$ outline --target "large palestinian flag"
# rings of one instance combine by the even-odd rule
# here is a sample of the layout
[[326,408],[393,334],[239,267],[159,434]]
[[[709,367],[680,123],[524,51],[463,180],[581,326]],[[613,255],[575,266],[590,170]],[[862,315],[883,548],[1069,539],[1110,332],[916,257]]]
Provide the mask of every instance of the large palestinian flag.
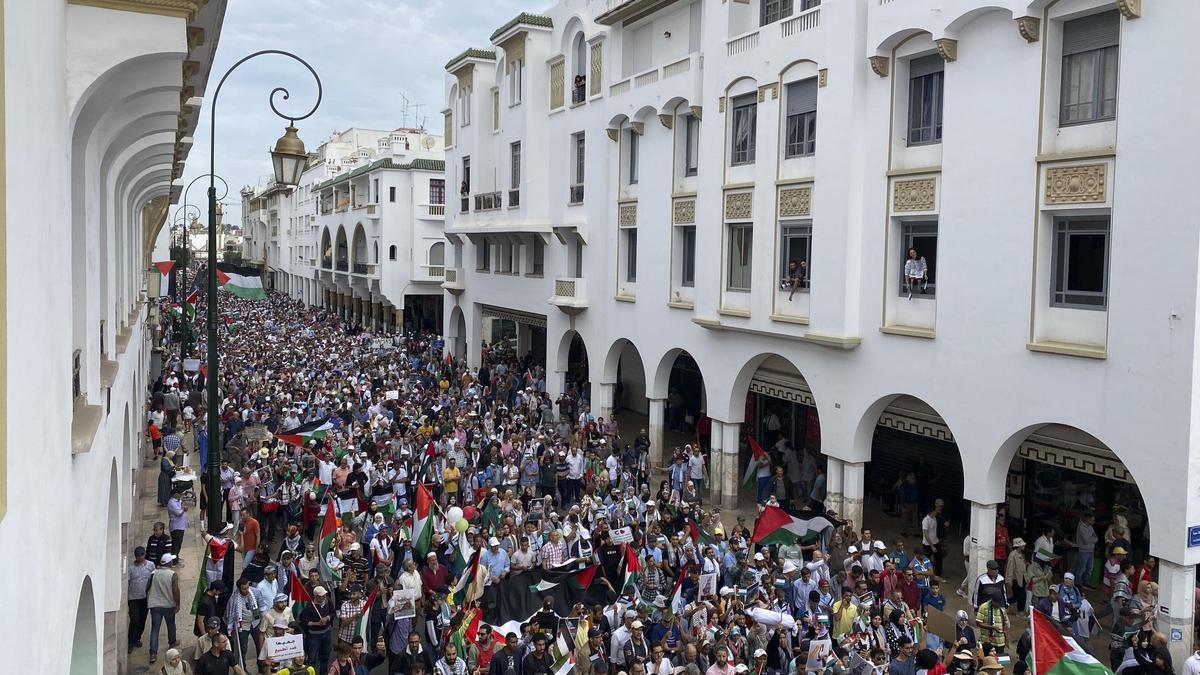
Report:
[[1038,610],[1032,609],[1030,623],[1032,643],[1031,659],[1032,663],[1032,675],[1111,675],[1112,671],[1083,649],[1071,638],[1063,636],[1057,631],[1049,618]]
[[334,428],[329,418],[322,419],[313,421],[288,430],[281,431],[275,437],[289,444],[295,446],[304,446],[309,440],[323,438],[326,432]]
[[328,555],[332,549],[338,528],[338,521],[331,493],[325,509],[325,514],[320,527],[318,552],[320,557],[321,575],[323,579],[334,581],[340,581],[341,575],[340,570],[334,570],[328,563]]
[[563,583],[571,584],[576,590],[584,590],[590,586],[597,570],[597,565],[592,565],[581,570],[577,569],[576,564],[567,565],[570,569],[556,568],[544,572],[538,583],[529,586],[529,591],[535,593],[548,591]]
[[432,547],[433,519],[432,509],[433,501],[432,495],[423,483],[417,483],[415,502],[416,509],[414,515],[411,533],[413,541],[413,548],[423,560]]
[[767,505],[756,521],[752,537],[753,542],[760,545],[779,544],[787,544],[802,540],[813,540],[825,530],[834,526],[824,516],[814,515],[806,519],[790,515],[780,507]]
[[266,299],[266,294],[262,286],[261,273],[257,268],[238,266],[226,263],[218,263],[216,272],[218,283],[222,289],[244,299]]
[[449,593],[448,598],[451,605],[461,607],[482,597],[487,575],[487,568],[480,564],[481,551],[473,551],[466,567],[460,576],[456,585]]
[[770,462],[769,456],[752,435],[747,437],[748,444],[752,452],[752,455],[745,471],[743,478],[743,486],[747,489],[751,489],[755,486],[757,479],[757,471],[760,464],[765,463],[769,466]]

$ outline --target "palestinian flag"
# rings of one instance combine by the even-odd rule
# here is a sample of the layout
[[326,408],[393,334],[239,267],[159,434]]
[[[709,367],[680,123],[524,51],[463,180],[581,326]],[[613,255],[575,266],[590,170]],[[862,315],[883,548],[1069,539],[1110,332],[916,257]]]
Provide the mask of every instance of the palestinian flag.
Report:
[[196,615],[198,611],[198,607],[201,600],[206,592],[208,584],[207,575],[202,567],[198,578],[194,595],[191,606],[191,614]]
[[323,438],[327,432],[334,427],[327,416],[325,419],[316,420],[276,434],[276,438],[294,446],[303,446],[310,440]]
[[218,263],[216,273],[218,282],[221,288],[243,299],[266,299],[266,294],[262,285],[261,274],[258,269],[250,267],[243,267],[225,263]]
[[371,609],[377,598],[379,586],[375,585],[365,601],[363,609],[357,620],[356,634],[362,638],[364,645],[371,644],[368,640],[368,634],[369,618]]
[[182,318],[183,314],[182,308],[177,304],[172,303],[169,307],[169,310],[172,316],[177,319]]
[[335,581],[340,581],[341,574],[339,570],[335,570],[328,564],[327,557],[333,547],[333,543],[338,529],[338,520],[335,508],[332,503],[332,492],[326,508],[320,531],[318,551],[323,579]]
[[625,579],[621,591],[633,584],[636,590],[637,581],[641,570],[641,566],[634,548],[628,544],[623,544],[625,564]]
[[[558,568],[546,571],[539,582],[528,587],[531,593],[539,593],[548,591],[563,583],[568,583],[573,587],[579,590],[584,590],[590,586],[597,571],[597,565],[592,565],[582,570]],[[567,566],[573,568],[574,564]]]
[[471,561],[475,551],[466,532],[457,533],[457,542],[454,546],[454,554],[449,565],[452,573],[458,574],[466,570]]
[[480,564],[481,551],[474,551],[471,556],[469,564],[459,578],[455,588],[451,590],[448,599],[452,606],[463,606],[482,597],[487,572],[486,568]]
[[668,606],[668,608],[677,615],[681,615],[684,608],[684,603],[682,597],[682,582],[689,571],[686,567],[682,568],[673,588]]
[[431,549],[432,544],[433,522],[432,506],[433,502],[432,495],[422,482],[416,485],[415,509],[412,530],[413,545],[414,549],[423,559]]
[[[458,653],[466,655],[467,651],[467,646],[476,642],[478,638],[478,633],[481,617],[481,612],[477,609],[469,609],[464,616],[464,619],[459,628],[450,636],[450,642],[455,645]],[[503,642],[503,637],[499,640]]]
[[747,436],[748,445],[753,453],[743,477],[743,486],[750,490],[756,485],[757,471],[760,464],[765,462],[769,465],[769,457],[765,450],[762,448],[753,436]]
[[159,273],[160,277],[159,296],[169,296],[170,273],[175,263],[174,259],[152,263]]
[[289,592],[293,617],[298,619],[301,613],[308,604],[311,603],[311,597],[295,570],[290,571],[289,586]]
[[713,544],[716,540],[712,534],[700,526],[690,516],[687,520],[688,532],[690,537],[694,543],[701,546]]
[[567,675],[575,670],[576,660],[574,650],[567,650],[567,653],[559,658],[555,663],[553,667],[553,671],[554,675]]
[[187,297],[185,303],[185,309],[188,320],[194,320],[195,316],[198,296],[198,289],[193,289],[191,293]]
[[792,516],[779,507],[767,505],[757,519],[751,540],[758,545],[784,544],[815,539],[825,530],[834,526],[826,517],[814,515],[808,519]]
[[1032,675],[1111,675],[1112,671],[1083,649],[1071,638],[1060,635],[1049,618],[1038,610],[1031,610]]

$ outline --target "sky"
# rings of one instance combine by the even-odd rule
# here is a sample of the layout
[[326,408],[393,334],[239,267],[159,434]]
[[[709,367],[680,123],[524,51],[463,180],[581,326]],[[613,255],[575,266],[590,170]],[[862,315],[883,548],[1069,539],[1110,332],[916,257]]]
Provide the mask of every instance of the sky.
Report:
[[[307,149],[313,151],[335,131],[352,127],[391,129],[405,125],[402,94],[410,100],[408,126],[416,126],[421,120],[412,114],[417,103],[426,128],[441,134],[444,63],[468,47],[489,47],[490,33],[522,11],[537,11],[528,0],[229,0],[195,140],[185,167],[184,186],[208,172],[210,104],[220,78],[233,63],[256,50],[273,49],[289,51],[309,62],[321,78],[324,96],[316,113],[296,125]],[[229,193],[224,199],[227,223],[241,223],[239,190],[246,185],[265,184],[272,173],[269,152],[287,124],[274,114],[267,101],[274,87],[287,87],[291,99],[275,98],[280,111],[299,115],[310,110],[318,92],[314,78],[302,65],[283,55],[262,55],[243,64],[230,75],[221,92],[217,112],[215,173],[228,181]],[[187,194],[187,201],[205,211],[206,180],[198,180]],[[223,188],[217,181],[218,197]]]

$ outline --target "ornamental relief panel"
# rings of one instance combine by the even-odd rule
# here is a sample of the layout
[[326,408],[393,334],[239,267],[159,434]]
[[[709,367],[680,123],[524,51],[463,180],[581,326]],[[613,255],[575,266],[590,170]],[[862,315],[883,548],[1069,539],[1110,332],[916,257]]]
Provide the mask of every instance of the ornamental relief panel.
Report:
[[811,215],[812,186],[782,189],[779,194],[778,213],[779,218],[796,217],[807,217]]
[[1048,168],[1046,174],[1044,199],[1046,204],[1102,203],[1106,201],[1107,173],[1107,163]]
[[913,180],[898,181],[894,183],[892,208],[893,212],[903,212],[932,211],[936,209],[936,178],[925,178]]
[[695,199],[681,199],[675,201],[673,207],[673,224],[695,224]]
[[629,226],[636,225],[637,219],[637,202],[620,204],[618,210],[618,224],[621,226]]
[[725,197],[725,205],[724,214],[725,220],[748,220],[752,218],[753,192],[739,192],[737,193],[727,193]]

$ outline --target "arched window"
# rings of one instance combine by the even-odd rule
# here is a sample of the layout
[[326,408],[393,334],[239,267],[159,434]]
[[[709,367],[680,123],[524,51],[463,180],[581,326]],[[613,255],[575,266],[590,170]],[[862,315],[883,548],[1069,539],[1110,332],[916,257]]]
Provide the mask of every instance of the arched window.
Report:
[[372,262],[376,264],[380,263],[379,262],[379,246],[378,242],[373,242],[373,257]]
[[389,247],[389,260],[395,261],[397,258],[397,248],[394,244]]
[[444,242],[436,242],[430,248],[428,254],[428,265],[432,267],[440,267],[444,265]]
[[575,37],[572,47],[572,57],[573,61],[571,90],[572,94],[572,103],[581,103],[586,99],[587,59],[587,46],[582,32],[578,32]]

